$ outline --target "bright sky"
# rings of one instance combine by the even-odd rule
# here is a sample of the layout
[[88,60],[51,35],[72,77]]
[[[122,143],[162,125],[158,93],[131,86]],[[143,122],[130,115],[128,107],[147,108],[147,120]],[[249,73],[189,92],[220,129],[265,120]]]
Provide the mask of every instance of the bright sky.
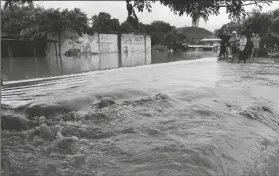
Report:
[[[124,22],[127,18],[126,1],[40,1],[36,3],[38,3],[46,8],[69,8],[67,9],[79,8],[87,14],[89,18],[96,14],[100,12],[106,12],[110,14],[113,18],[117,18],[120,22]],[[169,8],[162,5],[158,2],[154,3],[156,4],[152,4],[152,12],[148,14],[147,10],[142,13],[137,12],[139,18],[141,22],[149,24],[155,20],[162,20],[169,23],[174,26],[179,27],[187,26],[191,26],[192,22],[191,23],[191,18],[185,15],[181,17],[172,13]],[[220,16],[210,16],[209,20],[206,24],[203,20],[200,20],[199,26],[207,29],[208,30],[213,31],[229,21],[228,16],[224,8],[220,12]],[[279,1],[273,1],[272,6],[264,5],[262,10],[265,12],[279,8]],[[250,11],[256,6],[247,6],[245,10]]]

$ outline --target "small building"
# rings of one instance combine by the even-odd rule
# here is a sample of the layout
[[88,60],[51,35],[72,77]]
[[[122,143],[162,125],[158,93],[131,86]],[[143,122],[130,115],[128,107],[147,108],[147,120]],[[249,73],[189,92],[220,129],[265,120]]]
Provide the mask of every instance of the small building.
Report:
[[220,46],[220,43],[221,39],[217,38],[204,38],[206,39],[202,39],[201,42],[200,40],[201,44],[209,46]]
[[200,45],[192,45],[182,44],[187,48],[192,50],[201,51],[199,50],[204,51],[210,51],[215,50],[219,48],[221,39],[217,38],[210,38],[206,39],[202,39],[200,42]]

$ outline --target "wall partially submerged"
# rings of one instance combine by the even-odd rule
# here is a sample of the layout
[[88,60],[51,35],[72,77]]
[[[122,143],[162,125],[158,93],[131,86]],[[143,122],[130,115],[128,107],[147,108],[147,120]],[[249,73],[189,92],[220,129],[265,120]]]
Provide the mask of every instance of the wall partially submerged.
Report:
[[[88,35],[78,36],[77,34],[66,31],[66,32],[61,33],[61,55],[67,55],[68,52],[73,50],[81,52],[78,54],[88,54],[111,53],[120,53],[146,52],[151,52],[151,37],[149,36],[130,34],[121,34],[121,38],[116,34],[100,34],[96,33],[93,35]],[[59,49],[58,42],[52,42],[54,41],[58,41],[58,33],[49,33],[47,37],[48,42],[46,55],[50,56],[58,54]]]
[[122,53],[142,52],[145,52],[145,37],[144,35],[126,34],[122,34],[121,37],[121,49]]
[[99,52],[102,53],[111,53],[118,52],[118,35],[116,34],[99,34],[99,46],[100,44]]
[[[93,35],[86,35],[80,36],[76,34],[71,32],[66,31],[61,33],[61,37],[60,41],[61,45],[61,55],[64,55],[68,52],[72,50],[77,50],[82,54],[95,53],[99,53],[98,34],[96,33]],[[49,56],[55,55],[57,54],[59,50],[58,41],[58,34],[56,33],[48,33],[47,38],[48,42],[47,45],[47,50],[46,55]]]
[[[100,34],[96,33],[93,35],[86,35],[80,36],[72,32],[66,31],[61,33],[60,41],[61,47],[61,55],[65,55],[70,54],[74,51],[78,55],[83,55],[105,53],[122,53],[120,54],[139,52],[151,52],[151,37],[147,35],[123,34],[119,35],[115,34]],[[58,33],[49,32],[47,36],[47,42],[46,46],[44,41],[36,42],[36,46],[33,50],[33,44],[31,41],[32,47],[28,49],[26,42],[13,40],[8,42],[1,40],[3,44],[2,51],[1,53],[2,57],[14,57],[33,56],[35,52],[37,56],[44,56],[44,52],[46,56],[54,56],[59,55]],[[27,52],[21,52],[21,50],[25,51]],[[28,53],[26,54],[20,54],[22,53]],[[29,47],[29,43],[27,42]]]
[[79,37],[79,42],[81,43],[79,43],[81,50],[80,48],[81,53],[87,54],[88,53],[99,53],[98,44],[98,35],[96,32],[95,34],[91,36],[89,35],[84,35],[81,37]]
[[[131,34],[122,34],[121,37],[121,45],[122,65],[125,66],[133,66],[142,65],[141,61],[142,62],[146,63],[150,61],[151,61],[151,38],[150,36]],[[146,58],[145,59],[143,62],[142,58]],[[132,59],[128,59],[132,57],[134,59],[130,60]]]

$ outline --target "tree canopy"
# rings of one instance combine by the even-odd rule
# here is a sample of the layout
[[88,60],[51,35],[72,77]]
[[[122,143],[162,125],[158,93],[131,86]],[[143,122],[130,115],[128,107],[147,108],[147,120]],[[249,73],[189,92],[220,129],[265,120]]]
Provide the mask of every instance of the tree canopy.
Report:
[[230,32],[230,33],[234,31],[237,31],[235,32],[240,33],[241,29],[241,25],[238,21],[238,23],[234,22],[230,22],[228,23],[223,25],[220,29],[216,29],[214,32],[215,36],[217,37],[221,37],[221,36],[224,30],[225,31]]
[[[177,28],[164,21],[154,21],[150,24],[146,24],[139,22],[135,23],[128,17],[124,22],[120,24],[118,19],[112,17],[109,13],[101,12],[88,19],[86,14],[79,9],[76,8],[72,10],[64,9],[45,9],[41,7],[14,5],[12,10],[11,8],[1,9],[2,17],[1,26],[2,24],[2,32],[6,32],[9,36],[20,37],[23,39],[35,40],[44,38],[48,32],[53,32],[59,35],[64,31],[72,31],[82,35],[83,32],[91,35],[95,32],[102,33],[125,33],[146,34],[151,35],[152,45],[161,44],[176,44],[181,43],[187,39],[187,43],[194,43],[201,38],[206,37],[211,35],[211,33],[205,29],[193,27],[181,28]],[[92,28],[88,24],[91,19],[92,23]]]
[[[215,30],[214,34],[218,37],[220,37],[223,33],[223,31],[232,32],[233,30],[246,35],[246,36],[250,38],[252,34],[252,33],[259,34],[262,40],[262,43],[268,47],[266,48],[272,48],[276,45],[275,44],[279,45],[279,9],[276,9],[276,10],[264,13],[258,10],[254,10],[250,13],[249,13],[247,18],[244,20],[238,23],[231,22],[227,24],[225,24],[219,29]],[[264,47],[262,45],[261,49],[264,54],[267,51],[264,51]]]
[[[158,0],[162,5],[166,6],[177,15],[181,16],[185,14],[191,17],[193,25],[196,26],[198,25],[200,19],[203,19],[205,22],[208,21],[210,15],[219,15],[220,8],[224,7],[229,14],[229,18],[233,21],[237,21],[241,20],[246,17],[245,6],[254,5],[261,9],[263,4],[269,4],[273,1],[269,0],[256,0],[252,1],[238,0],[230,0],[226,1],[220,0],[165,0]],[[154,0],[151,1],[147,0],[126,0],[126,6],[128,13],[128,17],[132,23],[138,23],[138,17],[137,19],[136,9],[139,12],[143,12],[145,8],[148,12],[152,12],[152,3],[157,2]],[[20,4],[29,4],[30,6],[34,5],[32,0],[6,0],[5,3],[4,8],[13,8],[13,6]]]
[[87,32],[89,28],[87,23],[88,19],[86,14],[79,9],[76,8],[72,10],[65,9],[61,11],[60,9],[44,9],[40,7],[20,6],[14,5],[12,10],[10,9],[4,9],[6,10],[1,9],[1,28],[3,33],[7,33],[8,35],[17,36],[24,38],[36,39],[37,38],[42,38],[46,32],[62,32],[66,30],[69,30],[77,32],[80,35]]
[[92,27],[92,31],[98,32],[109,33],[118,33],[119,29],[120,29],[120,25],[119,20],[115,18],[111,18],[111,15],[109,13],[101,12],[97,15],[94,15],[92,18],[93,23],[92,21],[93,26]]
[[9,35],[15,36],[19,36],[22,29],[25,29],[27,24],[30,23],[31,17],[34,17],[35,14],[39,12],[42,12],[43,9],[39,8],[35,8],[27,6],[21,6],[23,7],[18,6],[14,6],[13,9],[15,10],[5,10],[1,9],[1,31],[2,33],[6,33]]
[[[244,19],[246,16],[245,8],[243,7],[250,5],[254,5],[261,9],[263,4],[269,4],[273,1],[269,0],[262,0],[252,1],[248,2],[244,0],[229,0],[227,1],[217,0],[164,0],[158,0],[162,5],[166,6],[177,15],[181,16],[185,14],[191,17],[192,19],[193,26],[197,26],[201,18],[206,22],[208,21],[210,15],[219,15],[220,8],[224,7],[229,14],[229,18],[233,21],[238,21]],[[134,21],[138,21],[138,19],[135,10],[136,8],[139,12],[143,12],[144,9],[148,10],[148,12],[152,12],[152,7],[151,3],[155,3],[155,0],[150,1],[144,0],[126,0],[127,8],[128,12],[128,16],[133,18]]]

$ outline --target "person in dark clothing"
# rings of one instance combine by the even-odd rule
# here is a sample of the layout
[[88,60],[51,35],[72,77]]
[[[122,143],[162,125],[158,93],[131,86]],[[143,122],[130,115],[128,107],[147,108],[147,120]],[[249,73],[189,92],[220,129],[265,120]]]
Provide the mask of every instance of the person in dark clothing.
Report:
[[252,57],[253,53],[253,43],[251,38],[249,36],[247,39],[247,43],[246,47],[247,51],[247,59],[250,59]]
[[225,30],[222,35],[221,33],[220,39],[221,37],[220,49],[219,56],[218,60],[220,60],[222,56],[225,58],[227,57],[228,53],[227,54],[227,49],[229,42],[230,37]]
[[224,59],[226,56],[226,47],[224,43],[222,42],[221,42],[219,56],[218,60],[221,60],[222,56],[223,56]]

